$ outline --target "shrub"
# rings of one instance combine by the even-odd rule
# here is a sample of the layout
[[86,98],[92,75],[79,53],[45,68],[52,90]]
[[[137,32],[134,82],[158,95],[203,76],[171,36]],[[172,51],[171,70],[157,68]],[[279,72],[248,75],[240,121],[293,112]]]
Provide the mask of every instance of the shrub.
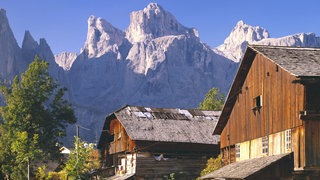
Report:
[[203,176],[212,172],[222,167],[222,159],[220,154],[217,158],[210,158],[207,162],[206,168],[201,171],[200,176]]

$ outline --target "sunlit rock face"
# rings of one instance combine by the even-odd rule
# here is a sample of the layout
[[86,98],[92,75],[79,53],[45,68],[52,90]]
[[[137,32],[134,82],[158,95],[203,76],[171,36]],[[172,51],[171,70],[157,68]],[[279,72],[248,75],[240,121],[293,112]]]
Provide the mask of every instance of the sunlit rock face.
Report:
[[215,48],[214,51],[219,54],[227,58],[236,62],[240,61],[248,44],[272,45],[275,46],[286,46],[307,47],[320,47],[320,37],[318,37],[313,33],[301,33],[287,36],[278,38],[270,38],[268,31],[264,28],[257,26],[252,26],[245,23],[241,20],[236,25],[233,29],[230,34],[225,40],[223,44]]
[[225,39],[224,43],[216,48],[215,51],[216,52],[236,62],[239,62],[248,44],[254,44],[259,41],[261,40],[269,37],[269,34],[267,30],[261,27],[257,26],[251,26],[247,24],[245,24],[241,19],[236,25],[231,32],[229,36]]
[[[66,74],[66,78],[63,82],[69,89],[68,96],[76,109],[76,113],[80,123],[86,127],[93,127],[97,132],[101,130],[105,115],[127,104],[157,107],[173,107],[196,108],[210,88],[217,87],[227,93],[237,65],[223,56],[218,55],[210,48],[201,42],[195,29],[185,27],[178,22],[174,16],[157,4],[151,3],[143,10],[131,13],[131,19],[130,24],[125,33],[113,26],[104,19],[91,16],[88,21],[88,28],[87,39],[81,52],[73,62],[71,67]],[[63,58],[58,60],[56,56],[56,61],[63,62]]]
[[73,63],[77,57],[78,55],[77,53],[69,52],[64,52],[60,53],[56,55],[55,56],[55,62],[61,67],[65,70],[67,71],[71,68]]

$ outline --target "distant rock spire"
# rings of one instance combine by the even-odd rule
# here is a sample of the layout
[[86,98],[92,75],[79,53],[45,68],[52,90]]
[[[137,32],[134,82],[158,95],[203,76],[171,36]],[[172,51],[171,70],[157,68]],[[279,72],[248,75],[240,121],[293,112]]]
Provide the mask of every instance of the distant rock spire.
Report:
[[4,9],[0,9],[0,80],[7,79],[12,79],[14,76],[23,71],[26,64],[22,61],[20,48],[16,40],[10,27],[8,19],[6,15],[6,11]]
[[39,54],[37,53],[38,43],[34,39],[29,31],[25,31],[24,38],[22,44],[22,53],[23,59],[27,62],[25,63],[30,64],[34,59],[36,54]]
[[0,8],[0,17],[5,17],[6,19],[6,13],[5,9]]
[[94,16],[90,16],[88,20],[88,26],[87,39],[84,46],[84,50],[87,51],[89,57],[98,57],[104,54],[110,50],[114,50],[118,48],[117,47],[121,45],[125,37],[125,33],[122,31],[114,27],[108,22],[105,20],[101,18],[97,18]]
[[30,50],[36,50],[36,49],[38,46],[38,44],[34,39],[31,34],[28,30],[26,30],[24,36],[23,42],[22,45],[22,49],[23,51]]
[[174,16],[170,13],[166,11],[159,5],[155,3],[150,3],[147,7],[142,10],[130,13],[130,24],[126,32],[126,36],[129,41],[133,43],[137,42],[141,42],[155,38],[168,35],[188,34],[188,35],[197,37],[199,36],[197,30],[192,28],[187,28],[179,23]]
[[257,26],[251,26],[245,23],[241,20],[240,20],[233,29],[228,37],[225,39],[224,44],[221,45],[216,48],[216,52],[217,52],[232,60],[237,62],[240,60],[247,45],[247,44],[251,44],[259,41],[266,38],[269,38],[269,34],[267,30],[261,27]]
[[57,66],[56,62],[55,64],[55,59],[51,49],[47,42],[44,38],[40,38],[39,45],[37,49],[37,54],[39,54],[41,58],[42,58],[48,62],[50,63],[51,67],[55,65]]
[[262,39],[269,38],[269,34],[267,30],[259,26],[251,26],[247,24],[245,24],[241,19],[236,25],[230,34],[226,39],[224,43],[227,45],[231,46],[234,45],[238,45],[245,41],[249,43],[250,43],[262,40]]
[[0,8],[0,37],[1,43],[5,43],[4,40],[7,43],[14,44],[12,45],[18,47],[18,45],[11,29],[9,23],[8,19],[6,15],[6,11],[5,10]]

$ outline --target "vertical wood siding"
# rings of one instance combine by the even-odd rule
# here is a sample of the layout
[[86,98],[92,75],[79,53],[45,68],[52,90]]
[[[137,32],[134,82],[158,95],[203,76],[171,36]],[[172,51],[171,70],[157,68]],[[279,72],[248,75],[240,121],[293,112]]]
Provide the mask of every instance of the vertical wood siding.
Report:
[[166,160],[156,161],[153,155],[146,157],[148,156],[142,156],[138,155],[136,163],[136,179],[165,179],[164,177],[172,173],[176,173],[177,176],[179,173],[183,173],[181,179],[192,180],[190,179],[195,179],[199,177],[200,173],[205,167],[208,159],[204,156],[198,155],[182,154],[178,154],[180,155],[168,157]]
[[115,119],[111,121],[110,126],[110,135],[114,135],[114,139],[113,142],[110,143],[110,147],[109,152],[110,154],[114,154],[119,152],[128,151],[132,151],[135,146],[135,142],[131,140],[129,136],[127,134],[124,128],[119,121],[120,120]]
[[306,132],[305,130],[306,147],[305,152],[306,150],[306,165],[309,167],[320,167],[320,121],[318,120],[308,120],[305,122],[306,126],[305,124]]
[[[260,54],[257,54],[254,60],[238,97],[228,121],[221,135],[221,148],[234,144],[250,140],[296,127],[303,125],[303,121],[299,119],[299,111],[304,110],[304,85],[291,83],[296,78]],[[252,110],[255,105],[255,97],[260,96],[262,97],[262,107],[257,110]],[[228,141],[228,135],[230,139]]]
[[[305,89],[303,85],[296,83],[292,83],[297,78],[278,66],[270,60],[259,54],[257,54],[248,73],[243,85],[240,90],[233,108],[227,123],[221,134],[221,149],[224,151],[236,144],[250,141],[249,158],[258,157],[261,150],[254,144],[261,141],[252,141],[262,137],[281,132],[287,129],[292,129],[292,149],[295,153],[295,167],[299,168],[303,167],[307,164],[318,164],[320,157],[312,152],[311,147],[320,150],[320,142],[316,140],[309,140],[313,142],[305,142],[305,138],[310,138],[315,132],[320,124],[310,123],[310,127],[314,127],[314,131],[309,131],[304,138],[304,122],[299,117],[299,112],[305,109]],[[270,153],[275,154],[279,153],[276,146],[280,143],[282,137],[275,136],[269,146]],[[316,144],[309,148],[310,150],[309,157],[316,159],[306,163],[305,154],[305,143],[311,143]],[[256,104],[255,98],[260,96],[262,100],[262,108],[255,108]]]
[[300,168],[305,167],[306,163],[305,154],[305,131],[303,126],[302,126],[292,129],[292,150],[294,153],[294,162],[295,168]]

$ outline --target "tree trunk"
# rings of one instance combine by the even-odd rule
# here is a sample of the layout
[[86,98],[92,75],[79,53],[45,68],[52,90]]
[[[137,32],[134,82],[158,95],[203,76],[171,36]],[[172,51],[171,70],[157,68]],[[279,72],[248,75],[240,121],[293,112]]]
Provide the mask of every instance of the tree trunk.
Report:
[[29,158],[27,162],[28,164],[28,180],[30,180],[30,162]]

